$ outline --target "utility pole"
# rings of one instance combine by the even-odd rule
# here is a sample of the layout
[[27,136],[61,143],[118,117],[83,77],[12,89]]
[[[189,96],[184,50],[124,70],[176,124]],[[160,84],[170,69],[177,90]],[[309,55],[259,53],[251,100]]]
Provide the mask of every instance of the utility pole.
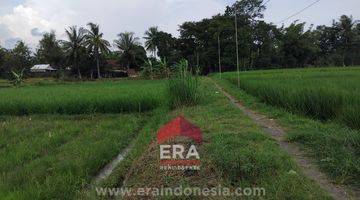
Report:
[[222,77],[221,62],[221,53],[220,38],[220,34],[218,34],[218,58],[219,66],[220,80]]
[[196,57],[197,61],[197,67],[199,67],[199,54],[197,50],[196,56],[197,58]]
[[240,76],[239,61],[239,55],[238,42],[238,38],[237,23],[237,12],[235,9],[235,32],[236,46],[236,50],[237,66],[237,79],[238,87],[240,87]]

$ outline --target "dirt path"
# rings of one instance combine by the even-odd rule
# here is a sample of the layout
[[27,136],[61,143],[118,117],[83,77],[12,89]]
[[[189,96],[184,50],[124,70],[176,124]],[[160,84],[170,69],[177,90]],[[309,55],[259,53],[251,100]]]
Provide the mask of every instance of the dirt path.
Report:
[[265,115],[259,114],[245,107],[241,103],[228,93],[212,79],[208,78],[212,82],[213,82],[218,89],[237,107],[264,129],[264,131],[270,135],[276,140],[280,147],[286,151],[295,161],[298,165],[303,171],[306,176],[318,183],[318,185],[328,192],[333,198],[337,200],[356,199],[360,199],[359,192],[351,191],[349,189],[345,189],[344,187],[333,184],[327,177],[327,176],[318,169],[311,159],[307,158],[297,145],[288,142],[284,139],[286,134],[284,130],[273,120],[266,117]]

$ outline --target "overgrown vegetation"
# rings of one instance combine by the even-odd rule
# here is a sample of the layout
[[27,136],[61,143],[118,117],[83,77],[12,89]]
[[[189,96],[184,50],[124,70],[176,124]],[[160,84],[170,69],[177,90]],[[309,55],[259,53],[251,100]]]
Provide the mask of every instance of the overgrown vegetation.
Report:
[[[190,71],[187,60],[181,60],[175,67],[176,71],[174,76],[168,81],[167,86],[167,92],[168,96],[167,96],[169,103],[170,107],[175,108],[183,106],[189,106],[196,105],[200,100],[201,96],[199,88],[198,71]],[[195,73],[195,75],[192,74]]]
[[[324,123],[318,120],[314,120],[307,117],[290,113],[281,107],[274,107],[262,101],[257,97],[252,96],[237,87],[237,83],[225,78],[221,79],[218,76],[214,76],[217,82],[222,85],[225,89],[240,100],[247,106],[257,111],[259,111],[278,121],[286,129],[288,141],[295,142],[302,145],[310,156],[314,157],[318,165],[323,170],[339,184],[349,184],[360,187],[360,170],[358,166],[360,165],[360,134],[359,130],[350,129],[344,125],[330,122]],[[339,73],[343,75],[347,72],[349,77],[357,73],[353,71],[358,69],[345,69],[333,68],[331,69],[301,70],[301,74],[298,69],[296,74],[309,78],[313,75],[319,76],[323,76],[322,82],[324,85],[333,86],[329,89],[339,88],[346,89],[350,91],[356,91],[355,89],[358,85],[350,85],[355,80],[342,80],[336,79]],[[249,78],[254,79],[258,76],[260,80],[264,76],[272,76],[277,75],[277,77],[268,82],[269,85],[273,81],[280,81],[288,74],[292,74],[291,72],[280,70],[278,71],[265,71],[257,74],[253,72],[244,76],[243,79]],[[294,80],[300,88],[304,84]],[[311,85],[316,87],[321,84],[318,82]],[[284,82],[288,84],[296,84],[286,81]],[[356,107],[356,105],[350,105],[348,106]],[[225,74],[228,77],[233,75]],[[290,76],[289,79],[296,79]]]
[[172,74],[172,69],[167,62],[166,59],[162,59],[158,61],[156,59],[152,58],[145,62],[141,68],[141,70],[140,75],[145,78],[151,79],[160,78],[164,78],[169,79]]
[[[240,76],[241,82],[240,87],[248,93],[257,97],[262,101],[274,106],[285,108],[288,111],[309,116],[315,119],[319,119],[323,121],[334,120],[345,124],[352,128],[360,129],[360,111],[359,107],[360,103],[360,68],[331,68],[329,69],[316,69],[296,70],[245,72]],[[233,83],[237,83],[236,73],[226,73],[222,76]]]
[[160,105],[164,100],[165,90],[164,81],[114,81],[73,83],[65,84],[55,84],[39,86],[29,86],[18,88],[3,88],[0,92],[0,114],[5,115],[18,115],[41,114],[82,114],[107,113],[142,112],[152,110]]

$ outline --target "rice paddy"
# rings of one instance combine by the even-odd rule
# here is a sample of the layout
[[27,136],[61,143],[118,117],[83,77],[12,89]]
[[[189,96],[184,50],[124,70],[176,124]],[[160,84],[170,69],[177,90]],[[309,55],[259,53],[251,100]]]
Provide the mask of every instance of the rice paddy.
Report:
[[88,184],[91,180],[102,167],[109,162],[123,149],[127,147],[133,138],[137,135],[137,131],[141,128],[142,124],[147,117],[143,115],[127,114],[122,115],[104,115],[82,116],[52,116],[46,115],[38,116],[8,117],[0,119],[0,131],[1,135],[0,146],[0,195],[1,199],[75,199],[81,188]]
[[80,114],[103,113],[118,113],[141,112],[152,110],[160,105],[164,99],[164,81],[104,81],[102,82],[88,82],[78,83],[33,85],[34,86],[26,86],[19,88],[4,88],[0,89],[0,115],[18,115],[41,114]]
[[[133,147],[122,163],[117,166],[108,179],[101,182],[100,186],[119,187],[126,178],[128,186],[153,186],[145,183],[159,183],[175,187],[179,183],[185,186],[202,186],[209,183],[225,185],[231,188],[251,186],[266,186],[267,198],[271,199],[320,197],[324,199],[331,198],[320,187],[305,176],[291,158],[283,151],[253,122],[242,113],[234,108],[225,97],[216,90],[207,79],[193,77],[187,74],[168,80],[133,80],[60,83],[55,81],[31,83],[19,88],[8,86],[0,87],[0,179],[0,197],[7,199],[85,199],[95,191],[88,193],[89,184],[96,174],[120,152],[131,144]],[[322,170],[326,171],[337,183],[357,186],[359,177],[359,131],[348,128],[359,128],[360,68],[338,68],[322,69],[315,69],[255,71],[241,73],[241,91],[236,86],[236,73],[224,73],[221,81],[217,76],[216,80],[224,86],[233,88],[232,93],[236,95],[244,91],[258,100],[282,110],[285,117],[278,116],[289,129],[288,140],[300,143],[307,148]],[[178,174],[171,176],[156,171],[156,151],[152,151],[156,131],[162,124],[178,115],[184,115],[203,129],[205,144],[200,150],[204,164],[204,170],[192,176]],[[247,100],[244,95],[240,95],[241,100]]]
[[[252,95],[258,98],[262,101],[271,105],[283,108],[291,112],[300,114],[324,121],[331,120],[343,123],[352,128],[360,129],[360,68],[316,68],[312,69],[301,69],[279,70],[258,71],[242,72],[240,78],[240,88]],[[237,84],[237,80],[236,73],[223,73],[224,79],[230,80],[233,84]]]

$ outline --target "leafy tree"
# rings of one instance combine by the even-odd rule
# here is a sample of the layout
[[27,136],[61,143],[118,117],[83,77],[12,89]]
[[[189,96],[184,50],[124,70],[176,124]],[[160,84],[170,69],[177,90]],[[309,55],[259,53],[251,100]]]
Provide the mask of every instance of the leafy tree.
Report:
[[85,36],[85,44],[90,51],[94,54],[96,61],[97,68],[98,78],[101,78],[100,69],[100,58],[99,58],[101,54],[105,54],[109,52],[110,43],[107,40],[103,39],[103,33],[100,33],[99,26],[99,25],[92,23],[88,23],[89,29],[87,32]]
[[240,16],[240,18],[248,20],[258,18],[263,18],[263,12],[266,8],[263,4],[263,0],[244,0],[240,1],[236,1],[232,6],[229,6],[226,8],[225,15],[229,15],[234,16],[235,13]]
[[78,76],[81,80],[81,71],[79,66],[79,62],[82,49],[83,51],[84,45],[85,31],[83,28],[79,28],[79,29],[75,26],[73,26],[68,29],[65,30],[68,41],[63,41],[63,46],[66,52],[67,52],[67,56],[70,62],[77,71],[78,75]]
[[307,64],[314,64],[314,55],[318,52],[318,48],[315,44],[314,38],[312,33],[310,29],[304,32],[305,23],[299,23],[293,22],[289,27],[285,28],[282,32],[283,34],[281,39],[281,43],[283,52],[284,60],[284,65],[292,67],[303,67]]
[[36,54],[37,60],[38,62],[51,64],[53,66],[57,66],[57,67],[63,64],[64,57],[64,53],[62,50],[58,40],[57,41],[55,33],[53,30],[52,32],[46,33],[44,34],[42,39],[39,42],[39,47]]
[[160,58],[161,59],[165,59],[172,60],[173,63],[178,62],[173,60],[175,59],[176,61],[176,44],[177,40],[169,33],[163,32],[164,31],[159,31],[157,35],[158,40],[157,45],[157,54]]
[[349,16],[343,15],[342,17],[341,15],[339,22],[335,22],[333,25],[338,34],[338,41],[337,45],[342,56],[342,65],[345,66],[349,64],[350,63],[346,63],[346,56],[349,55],[354,46],[355,37],[356,37],[354,30],[355,23],[351,15],[349,18]]
[[15,48],[4,54],[3,72],[8,75],[11,74],[11,71],[19,71],[25,69],[29,69],[32,63],[32,59],[30,49],[24,42],[20,41],[16,44]]
[[252,46],[251,45],[252,51],[250,68],[265,68],[273,65],[277,66],[281,65],[279,58],[280,56],[279,47],[278,49],[280,31],[276,27],[275,25],[269,24],[263,21],[257,21],[254,25],[253,29]]
[[129,70],[130,68],[130,64],[135,63],[136,63],[136,55],[140,53],[141,50],[140,45],[139,38],[135,36],[133,32],[123,32],[125,33],[121,33],[118,35],[119,39],[115,40],[114,39],[115,46],[119,49],[120,53],[121,60],[123,60],[126,64],[127,69]]
[[2,76],[4,72],[3,66],[5,62],[5,60],[7,56],[8,53],[6,49],[5,49],[0,46],[0,76]]

